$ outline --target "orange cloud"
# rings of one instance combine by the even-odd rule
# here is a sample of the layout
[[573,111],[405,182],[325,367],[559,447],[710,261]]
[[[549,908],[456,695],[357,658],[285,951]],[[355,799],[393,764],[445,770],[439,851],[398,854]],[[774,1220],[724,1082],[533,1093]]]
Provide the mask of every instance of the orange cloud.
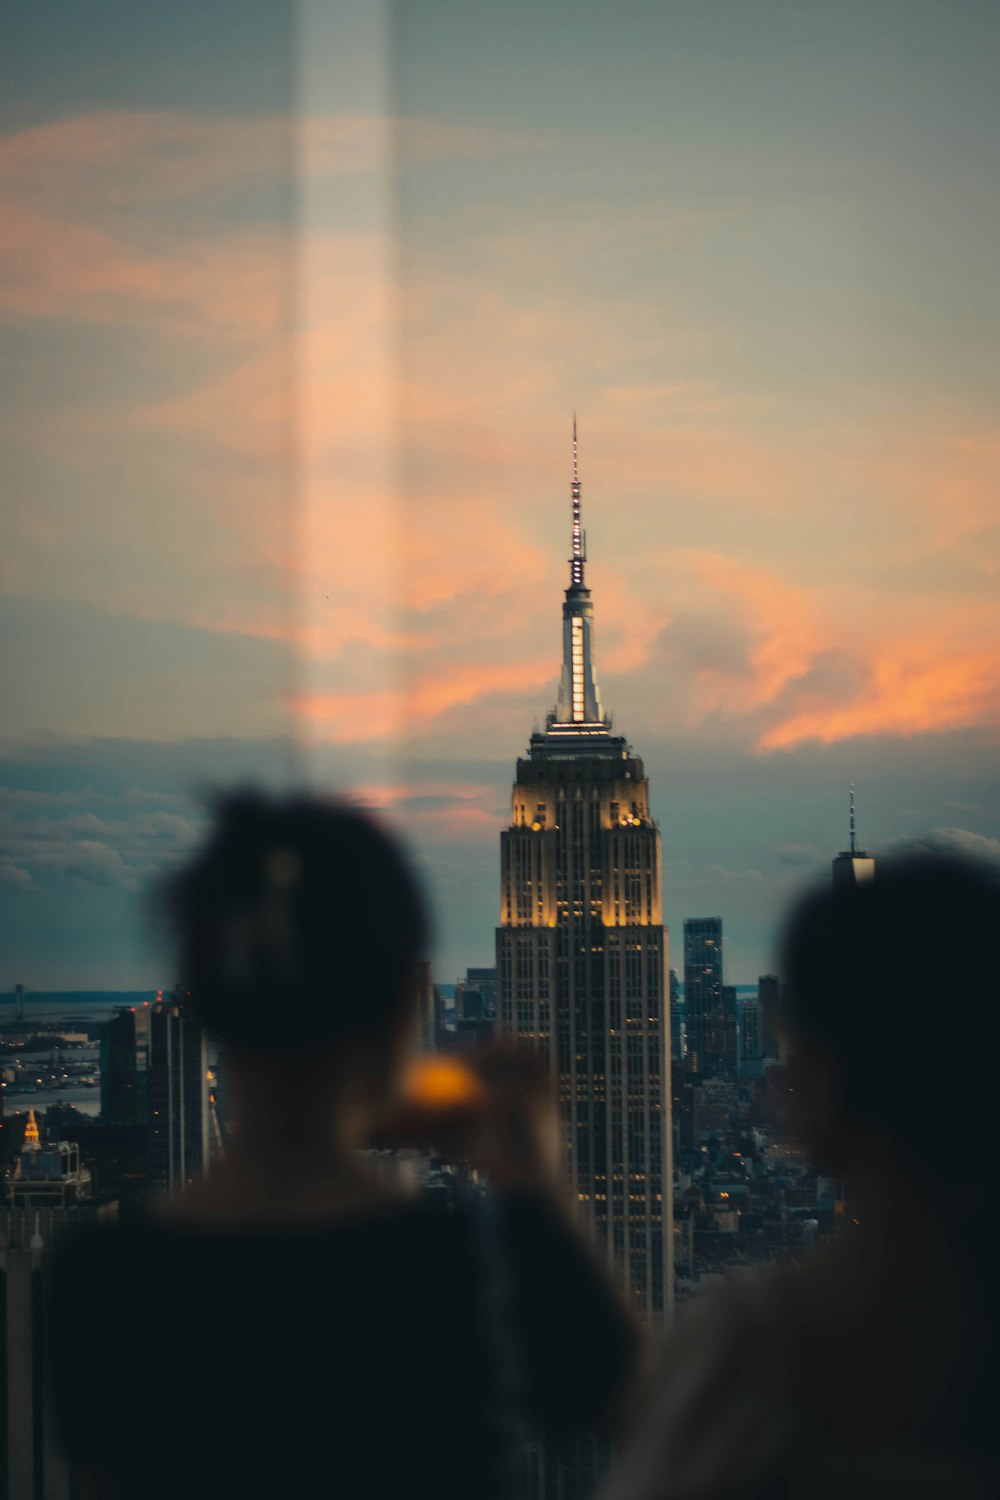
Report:
[[318,177],[390,171],[389,155],[400,152],[407,166],[450,159],[546,149],[546,141],[521,133],[426,119],[344,113],[306,117],[271,115],[234,116],[198,115],[183,112],[104,109],[55,120],[0,137],[0,192],[63,211],[129,208],[225,192],[249,181],[285,182],[300,174]]
[[465,707],[493,697],[518,694],[550,684],[554,675],[550,658],[488,665],[467,664],[441,665],[437,671],[425,673],[394,691],[320,694],[298,697],[291,704],[292,711],[317,728],[324,739],[334,743],[365,741],[421,729],[455,707]]
[[287,307],[288,258],[279,241],[270,235],[235,233],[196,250],[172,248],[154,255],[146,253],[97,225],[59,221],[18,204],[5,204],[0,221],[0,312],[23,319],[67,320],[154,329],[180,339],[215,337],[222,333],[240,345],[279,328]]
[[[313,226],[293,248],[281,223],[236,232],[220,211],[186,241],[166,223],[181,208],[263,188],[295,168],[314,178],[385,171],[389,146],[400,142],[407,164],[537,147],[528,138],[437,124],[345,116],[302,123],[108,112],[0,138],[0,190],[10,208],[0,232],[0,308],[17,317],[101,321],[187,341],[173,395],[137,393],[129,411],[73,413],[73,459],[115,441],[157,464],[169,453],[184,486],[173,531],[159,518],[42,514],[3,563],[12,583],[27,592],[46,571],[56,535],[112,556],[118,536],[145,526],[167,564],[151,583],[123,546],[114,580],[68,556],[58,582],[120,609],[288,643],[302,654],[307,685],[294,707],[307,732],[334,742],[433,732],[476,705],[480,734],[491,700],[536,693],[541,714],[559,671],[559,592],[563,585],[568,411],[580,396],[585,509],[590,528],[599,676],[623,722],[649,698],[664,716],[697,728],[724,721],[764,751],[864,734],[907,734],[997,721],[994,513],[1000,440],[952,416],[920,411],[864,426],[830,417],[804,425],[787,393],[745,391],[724,376],[725,331],[687,326],[682,311],[630,291],[593,298],[565,253],[567,222],[544,210],[523,232],[509,230],[496,209],[463,209],[454,237],[412,238],[397,299],[386,244],[377,231]],[[581,213],[587,265],[623,267],[636,227]],[[665,637],[673,648],[694,625],[720,633],[720,649],[675,650],[666,689],[655,678]],[[690,239],[697,226],[664,221],[640,226],[644,245]],[[290,326],[287,292],[298,277],[302,326]],[[51,448],[56,418],[47,413],[40,441]]]
[[787,749],[810,740],[828,744],[858,736],[934,733],[985,724],[1000,725],[1000,648],[957,653],[938,638],[926,637],[909,642],[892,642],[875,649],[864,688],[848,703],[833,702],[791,714],[761,736],[757,747],[762,750]]

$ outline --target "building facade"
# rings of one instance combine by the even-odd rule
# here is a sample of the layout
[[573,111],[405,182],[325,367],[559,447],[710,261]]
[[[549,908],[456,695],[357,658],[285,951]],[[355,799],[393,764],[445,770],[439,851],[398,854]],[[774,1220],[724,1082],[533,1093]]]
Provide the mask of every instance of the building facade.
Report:
[[780,993],[778,976],[773,974],[758,976],[758,1001],[760,1036],[760,1057],[778,1061],[781,1056],[781,1047],[778,1022]]
[[149,1139],[149,1178],[152,1189],[176,1192],[207,1172],[210,1144],[207,1040],[204,1029],[185,999],[179,995],[158,1002],[149,1009],[148,1098]]
[[684,1059],[685,1049],[684,1027],[679,975],[676,969],[670,968],[669,973],[670,1053],[672,1070],[676,1073],[680,1071]]
[[131,1126],[146,1124],[148,1112],[147,1092],[149,1049],[150,1007],[145,1005],[138,1007],[123,1007],[102,1025],[100,1039],[101,1099],[101,1118],[107,1124]]
[[761,1043],[760,1005],[758,1000],[750,1000],[743,1003],[739,1010],[739,1063],[756,1062],[762,1058]]
[[736,1054],[736,1019],[735,994],[725,996],[723,978],[722,919],[717,916],[686,919],[684,923],[684,989],[688,1071],[705,1078],[729,1078],[735,1076]]
[[[48,1347],[48,1276],[54,1249],[62,1238],[94,1225],[115,1220],[114,1207],[100,1209],[81,1199],[72,1205],[0,1208],[0,1497],[7,1500],[78,1500],[84,1494],[82,1476],[69,1464],[55,1430],[50,1399]],[[88,1378],[86,1349],[80,1352],[81,1381]]]
[[510,826],[501,835],[501,909],[497,940],[497,1029],[530,1042],[548,1058],[566,1127],[565,1175],[599,1251],[608,1258],[630,1302],[654,1325],[664,1322],[673,1304],[669,1036],[667,1001],[668,939],[662,913],[660,832],[651,814],[643,764],[603,712],[594,672],[592,600],[585,582],[585,554],[574,422],[570,580],[563,603],[563,665],[557,705],[516,766]]
[[12,1209],[69,1208],[88,1201],[91,1197],[91,1173],[81,1162],[79,1147],[75,1142],[60,1141],[43,1145],[38,1141],[37,1130],[33,1141],[26,1137],[23,1149],[16,1161],[8,1186],[8,1203]]

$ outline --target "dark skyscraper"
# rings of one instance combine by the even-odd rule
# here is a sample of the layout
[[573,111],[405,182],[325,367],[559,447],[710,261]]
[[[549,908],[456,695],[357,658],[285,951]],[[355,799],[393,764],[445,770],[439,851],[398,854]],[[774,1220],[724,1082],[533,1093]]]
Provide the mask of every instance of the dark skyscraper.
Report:
[[739,1009],[739,1037],[738,1056],[740,1065],[756,1062],[762,1058],[761,1045],[761,1016],[759,999],[745,1002]]
[[758,1000],[761,1056],[765,1058],[778,1059],[780,1055],[780,1041],[778,1026],[779,981],[777,975],[764,975],[758,977]]
[[662,918],[660,833],[650,814],[648,785],[641,761],[603,713],[593,665],[593,608],[587,587],[574,421],[570,579],[563,606],[563,665],[557,705],[517,766],[510,827],[501,835],[501,925],[497,933],[498,1029],[533,1042],[550,1060],[567,1132],[566,1176],[600,1250],[609,1257],[631,1302],[654,1323],[662,1322],[672,1305],[669,1020],[666,1010],[667,937]]
[[738,1027],[738,1008],[737,991],[735,986],[724,986],[722,992],[721,1035],[721,1057],[718,1077],[731,1081],[736,1079],[739,1053]]
[[669,972],[670,1051],[672,1069],[679,1069],[684,1057],[684,1045],[683,1022],[679,977],[676,969],[671,968]]
[[723,991],[722,923],[721,917],[688,918],[684,923],[684,960],[685,1012],[688,1070],[704,1078],[719,1078],[732,1076],[728,1068],[735,1070],[735,1011],[734,996],[728,1004]]
[[464,980],[457,983],[455,996],[456,1014],[457,1019],[486,1019],[494,1016],[496,1008],[496,967],[469,967]]
[[150,1007],[123,1007],[102,1025],[100,1035],[101,1119],[107,1124],[134,1126],[147,1124],[147,1096]]
[[154,1189],[180,1190],[207,1170],[209,1151],[209,1114],[206,1035],[199,1021],[192,1015],[184,999],[175,996],[153,1005],[149,1012],[149,1055],[148,1082],[150,1182]]
[[873,878],[875,871],[875,860],[864,851],[857,848],[856,839],[854,786],[850,787],[849,817],[850,845],[848,850],[839,852],[832,862],[832,878],[835,887],[856,885]]

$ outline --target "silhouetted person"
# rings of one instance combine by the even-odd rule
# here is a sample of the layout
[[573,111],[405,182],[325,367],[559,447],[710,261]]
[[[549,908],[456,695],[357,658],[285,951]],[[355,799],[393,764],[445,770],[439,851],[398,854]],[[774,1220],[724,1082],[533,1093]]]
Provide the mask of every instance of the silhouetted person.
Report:
[[848,1221],[841,1235],[801,1261],[755,1273],[736,1273],[694,1302],[665,1351],[662,1384],[603,1500],[715,1500],[922,1497],[962,1500],[996,1494],[996,1422],[993,1389],[997,1319],[992,1201],[994,1176],[1000,887],[993,875],[961,860],[926,857],[898,863],[880,861],[874,882],[810,896],[793,915],[785,940],[782,1027],[789,1052],[790,1108],[818,1168],[844,1182]]
[[360,812],[306,800],[274,801],[246,793],[224,803],[206,848],[172,882],[168,894],[185,976],[202,1020],[225,1046],[234,1133],[221,1166],[145,1219],[77,1239],[56,1267],[52,1301],[56,1406],[67,1449],[101,1497],[385,1496],[488,1497],[507,1494],[518,1425],[525,1418],[557,1436],[603,1427],[630,1373],[636,1338],[624,1311],[562,1217],[554,1184],[559,1135],[553,1103],[534,1075],[502,1055],[482,1065],[481,1097],[451,1144],[492,1173],[495,1211],[470,1194],[446,1206],[392,1189],[370,1172],[359,1149],[390,1126],[417,1034],[417,967],[428,941],[423,899],[395,843]]

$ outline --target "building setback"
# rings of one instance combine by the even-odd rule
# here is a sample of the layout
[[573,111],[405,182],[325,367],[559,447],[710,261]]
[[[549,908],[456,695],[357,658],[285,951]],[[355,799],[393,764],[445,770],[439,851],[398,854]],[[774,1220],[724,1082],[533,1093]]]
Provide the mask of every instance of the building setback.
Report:
[[662,915],[660,832],[650,813],[648,784],[641,761],[603,712],[593,664],[593,607],[587,587],[574,421],[570,582],[563,605],[563,666],[557,705],[516,766],[510,827],[501,834],[501,923],[496,936],[498,1029],[530,1042],[549,1059],[566,1129],[565,1176],[600,1252],[606,1255],[631,1303],[652,1325],[663,1324],[673,1304],[669,1032],[665,991],[668,969],[668,938]]

